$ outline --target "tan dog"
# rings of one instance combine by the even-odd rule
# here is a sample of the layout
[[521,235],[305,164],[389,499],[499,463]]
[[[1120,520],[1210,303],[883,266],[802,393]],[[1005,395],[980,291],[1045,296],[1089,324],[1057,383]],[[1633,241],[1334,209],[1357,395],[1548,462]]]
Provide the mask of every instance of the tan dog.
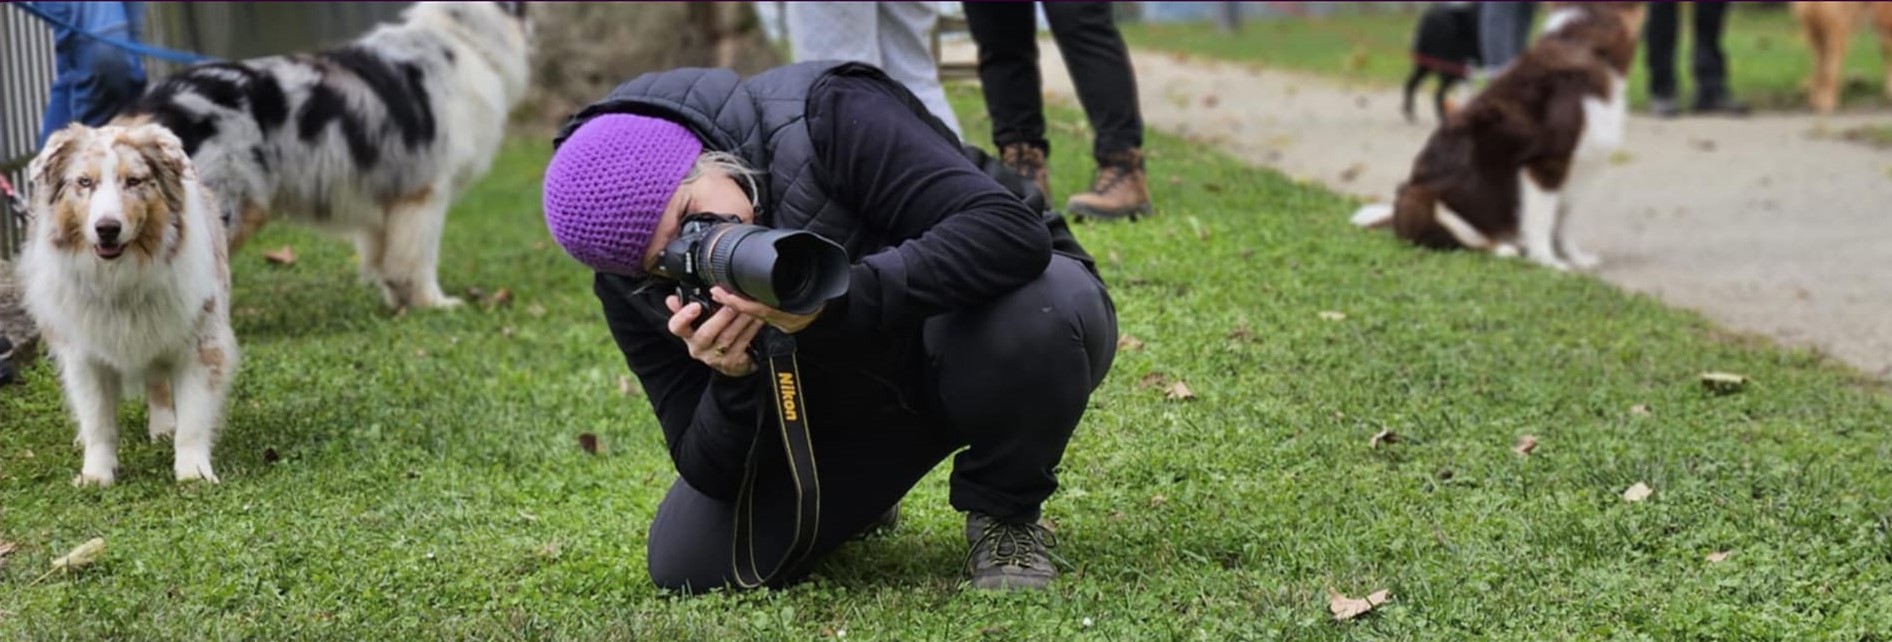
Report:
[[1830,113],[1838,106],[1843,64],[1851,33],[1870,14],[1875,29],[1878,33],[1882,59],[1885,68],[1884,91],[1892,98],[1892,2],[1794,2],[1791,10],[1799,22],[1813,54],[1813,68],[1808,84],[1810,106],[1820,113]]

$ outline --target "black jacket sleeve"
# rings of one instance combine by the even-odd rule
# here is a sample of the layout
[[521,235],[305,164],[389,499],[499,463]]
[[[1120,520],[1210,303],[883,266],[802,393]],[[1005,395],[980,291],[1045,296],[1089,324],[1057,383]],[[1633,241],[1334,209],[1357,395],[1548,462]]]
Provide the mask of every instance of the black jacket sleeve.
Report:
[[662,428],[672,460],[680,476],[695,489],[715,499],[734,500],[743,477],[746,458],[759,424],[761,381],[758,375],[731,378],[690,357],[686,346],[666,329],[667,312],[644,309],[648,300],[633,293],[634,281],[600,274],[594,277],[594,293],[600,299],[609,330],[632,372],[638,377]]
[[831,80],[811,102],[811,112],[820,116],[810,129],[829,196],[856,212],[864,224],[885,235],[891,246],[862,258],[851,267],[849,294],[831,304],[809,330],[820,335],[841,337],[895,332],[916,327],[926,317],[987,302],[1038,277],[1051,261],[1051,236],[1041,218],[1012,193],[969,161],[958,145],[920,119],[885,87],[870,78],[842,76]]

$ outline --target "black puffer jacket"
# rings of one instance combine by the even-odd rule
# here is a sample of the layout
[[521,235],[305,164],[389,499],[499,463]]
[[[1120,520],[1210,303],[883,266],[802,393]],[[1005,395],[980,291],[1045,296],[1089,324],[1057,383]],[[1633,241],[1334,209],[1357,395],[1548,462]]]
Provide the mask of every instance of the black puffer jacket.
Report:
[[[635,113],[666,118],[687,126],[712,150],[733,153],[767,173],[757,198],[757,224],[814,232],[843,246],[852,261],[848,294],[829,302],[817,321],[797,336],[804,399],[820,423],[884,420],[890,408],[917,409],[916,352],[919,328],[926,317],[987,302],[1039,276],[1055,250],[1091,263],[1058,219],[1028,205],[1043,199],[1017,176],[989,172],[990,159],[963,145],[909,91],[871,66],[814,62],[784,66],[744,80],[723,69],[685,69],[642,75],[574,116],[553,142],[557,145],[586,120],[604,113]],[[649,396],[680,475],[697,490],[714,497],[733,498],[759,424],[774,419],[761,376],[729,378],[690,358],[683,343],[667,331],[664,297],[672,291],[653,282],[600,273],[593,283],[615,341]]]

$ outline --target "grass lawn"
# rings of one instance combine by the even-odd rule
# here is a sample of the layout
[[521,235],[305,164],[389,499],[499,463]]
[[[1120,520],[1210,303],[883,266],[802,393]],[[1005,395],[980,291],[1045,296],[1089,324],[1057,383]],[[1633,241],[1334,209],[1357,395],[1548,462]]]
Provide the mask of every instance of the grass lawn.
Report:
[[[452,216],[441,273],[450,290],[509,288],[509,306],[391,316],[353,275],[348,245],[280,225],[236,259],[237,325],[246,352],[228,432],[217,450],[221,486],[173,484],[167,447],[142,441],[143,412],[127,405],[119,485],[103,490],[70,487],[79,462],[53,375],[43,361],[0,399],[0,539],[20,545],[0,566],[0,639],[483,639],[846,640],[1866,639],[1892,629],[1892,538],[1891,402],[1876,386],[1809,353],[1771,349],[1594,280],[1479,256],[1418,251],[1346,226],[1349,201],[1159,134],[1149,148],[1159,217],[1134,224],[1078,228],[1112,283],[1124,330],[1143,344],[1123,351],[1063,462],[1063,488],[1048,507],[1072,566],[1049,594],[989,595],[961,591],[962,518],[947,505],[944,465],[909,496],[898,532],[848,547],[811,582],[782,592],[678,598],[654,591],[644,577],[644,531],[673,473],[645,399],[619,392],[623,369],[589,289],[589,275],[549,243],[536,207],[547,142],[517,140]],[[55,557],[93,536],[110,542],[102,562],[28,587]],[[1329,617],[1328,589],[1356,596],[1389,589],[1392,601],[1349,623]],[[1708,370],[1744,373],[1755,381],[1741,394],[1710,396],[1695,379]],[[973,90],[953,88],[973,140],[987,137]],[[265,264],[260,253],[288,243],[299,257],[291,266]],[[1060,198],[1086,180],[1078,170],[1055,171]],[[1086,150],[1088,143],[1057,127],[1055,149]],[[1163,386],[1180,380],[1197,395],[1168,401]],[[1638,482],[1655,492],[1637,504],[1621,496]],[[1539,444],[1527,457],[1511,449],[1526,434]],[[598,455],[577,446],[585,432],[597,435]],[[1052,161],[1081,167],[1081,151]],[[1383,429],[1397,439],[1369,447]]]
[[[1127,24],[1122,29],[1131,46],[1315,72],[1361,82],[1399,86],[1411,70],[1409,45],[1418,12],[1353,9],[1319,17],[1246,21],[1241,34],[1222,34],[1211,24]],[[1802,88],[1811,68],[1811,54],[1791,14],[1785,10],[1741,5],[1729,12],[1723,44],[1730,69],[1730,84],[1737,95],[1758,108],[1804,110],[1807,102]],[[1876,37],[1862,26],[1852,37],[1845,63],[1843,98],[1845,106],[1885,106],[1884,75]],[[1680,96],[1686,102],[1692,87],[1688,67],[1693,38],[1687,9],[1683,10],[1677,65]],[[1646,106],[1647,78],[1641,47],[1630,80],[1632,106]],[[1546,13],[1540,8],[1538,18],[1540,25]]]

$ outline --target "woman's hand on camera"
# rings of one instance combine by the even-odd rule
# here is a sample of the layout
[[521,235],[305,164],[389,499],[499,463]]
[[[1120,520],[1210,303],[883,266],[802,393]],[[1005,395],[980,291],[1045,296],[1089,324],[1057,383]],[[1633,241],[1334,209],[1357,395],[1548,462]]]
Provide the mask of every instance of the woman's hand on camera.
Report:
[[795,334],[805,329],[819,317],[826,304],[807,315],[797,315],[784,312],[755,301],[740,296],[718,287],[711,289],[712,298],[726,309],[733,309],[749,318],[759,319],[787,334]]
[[727,306],[721,308],[699,326],[693,327],[694,322],[703,314],[704,306],[694,302],[686,306],[680,304],[678,297],[671,295],[665,301],[672,314],[668,324],[669,331],[686,341],[691,357],[730,377],[743,377],[755,372],[756,366],[748,351],[751,342],[764,323]]

